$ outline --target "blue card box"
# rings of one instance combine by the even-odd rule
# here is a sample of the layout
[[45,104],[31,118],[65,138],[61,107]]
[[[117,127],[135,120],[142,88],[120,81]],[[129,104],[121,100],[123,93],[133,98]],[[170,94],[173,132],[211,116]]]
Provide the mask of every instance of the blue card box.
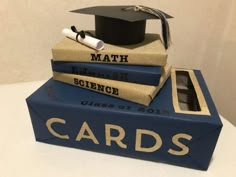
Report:
[[208,168],[215,146],[222,127],[221,121],[200,71],[184,70],[173,70],[165,85],[153,101],[148,107],[105,95],[58,82],[51,79],[47,82],[27,99],[28,106],[32,122],[35,135],[37,141],[52,144],[105,153],[134,158],[167,163],[198,169],[205,170]]

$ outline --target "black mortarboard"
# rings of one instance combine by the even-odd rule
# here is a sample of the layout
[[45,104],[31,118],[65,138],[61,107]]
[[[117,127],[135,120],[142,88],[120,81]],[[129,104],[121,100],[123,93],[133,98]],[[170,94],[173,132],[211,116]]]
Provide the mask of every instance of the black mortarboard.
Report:
[[[162,16],[165,22],[168,25],[166,18],[172,18],[171,16],[159,10],[150,8],[143,6],[94,6],[96,7],[91,7],[70,11],[72,12],[86,14],[95,15],[95,33],[96,37],[102,40],[107,43],[118,45],[122,45],[135,44],[143,41],[145,36],[146,20],[149,19],[156,19],[160,18],[162,20]],[[169,33],[169,25],[167,30],[167,32],[165,28],[163,31],[163,21],[162,24],[162,33]],[[165,38],[163,34],[163,39],[165,44],[170,40]],[[153,14],[153,9],[155,13],[161,13],[161,16]],[[138,9],[140,7],[144,8],[142,10]],[[166,45],[166,49],[169,44]],[[145,10],[145,8],[148,9],[149,10]]]

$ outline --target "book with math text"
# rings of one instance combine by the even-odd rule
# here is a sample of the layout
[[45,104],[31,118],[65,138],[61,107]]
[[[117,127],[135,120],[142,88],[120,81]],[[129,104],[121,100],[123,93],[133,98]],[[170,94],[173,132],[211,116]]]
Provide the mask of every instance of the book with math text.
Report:
[[52,48],[52,53],[54,61],[61,61],[82,62],[101,63],[114,64],[137,65],[163,66],[167,63],[167,52],[164,47],[159,35],[157,34],[146,34],[144,41],[137,44],[127,45],[120,45],[120,46],[108,44],[106,42],[104,49],[100,51],[97,51],[84,45],[66,37],[57,44]]

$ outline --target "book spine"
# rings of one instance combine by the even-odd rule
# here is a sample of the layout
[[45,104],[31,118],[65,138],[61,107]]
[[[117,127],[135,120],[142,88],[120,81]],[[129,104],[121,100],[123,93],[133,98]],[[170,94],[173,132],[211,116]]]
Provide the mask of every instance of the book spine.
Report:
[[100,92],[100,93],[127,100],[147,106],[149,105],[152,100],[164,84],[169,76],[171,67],[165,67],[165,69],[158,85],[159,86],[153,86],[131,83],[118,81],[98,78],[86,76],[71,74],[57,72],[53,72],[53,76],[54,80],[55,80],[76,86],[87,89],[92,90],[96,92]]
[[[127,68],[117,67],[113,65],[113,67],[108,67],[112,65],[102,64],[91,64],[87,63],[69,62],[59,62],[51,60],[52,70],[56,72],[61,72],[71,74],[76,74],[88,76],[101,78],[115,80],[119,81],[135,83],[147,85],[157,85],[159,82],[161,75],[161,73],[155,72],[145,72],[140,65],[140,69],[136,70],[133,69],[132,65],[130,65],[130,69]],[[157,69],[161,70],[160,68]]]
[[116,97],[127,100],[145,105],[149,105],[152,99],[151,98],[145,91],[147,89],[151,89],[147,87],[155,87],[153,86],[148,86],[131,83],[124,82],[111,80],[92,77],[79,75],[62,73],[57,72],[53,72],[53,79],[62,82],[90,90],[111,96]]
[[164,54],[142,53],[142,51],[133,53],[121,53],[123,52],[117,53],[112,53],[108,51],[104,52],[105,51],[97,52],[90,52],[83,50],[72,50],[74,51],[68,50],[64,50],[60,48],[54,48],[52,49],[53,59],[56,61],[64,61],[79,62],[100,63],[115,64],[136,65],[158,66],[163,66],[167,64],[167,56],[168,55]]

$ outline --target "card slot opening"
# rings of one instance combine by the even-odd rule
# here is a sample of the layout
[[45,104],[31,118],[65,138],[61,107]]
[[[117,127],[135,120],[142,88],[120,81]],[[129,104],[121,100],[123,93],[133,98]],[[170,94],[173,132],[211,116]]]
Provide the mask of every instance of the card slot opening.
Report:
[[177,92],[178,102],[181,110],[194,111],[201,111],[201,110],[196,93],[192,82],[188,73],[189,72],[181,71],[176,71],[176,76]]
[[193,71],[191,70],[181,70],[173,69],[171,76],[172,81],[172,85],[173,105],[176,113],[193,114],[206,115],[210,115],[205,99],[197,79]]

